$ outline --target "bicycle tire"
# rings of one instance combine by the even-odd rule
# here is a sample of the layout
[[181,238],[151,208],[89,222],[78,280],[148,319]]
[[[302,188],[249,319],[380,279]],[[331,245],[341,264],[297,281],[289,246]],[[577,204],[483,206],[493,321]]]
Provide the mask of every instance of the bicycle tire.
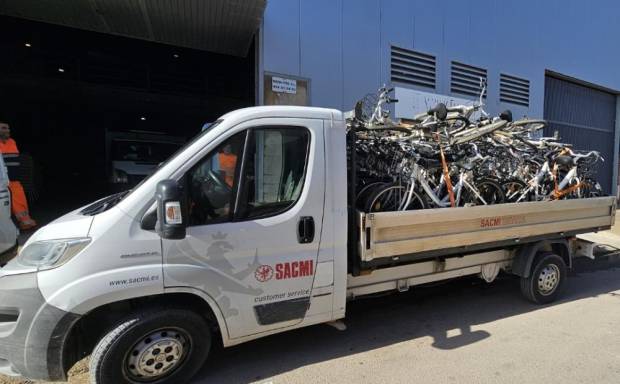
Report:
[[[501,185],[495,180],[486,178],[477,180],[474,185],[486,204],[482,203],[485,205],[501,204],[507,201]],[[481,201],[479,201],[478,197],[468,189],[465,189],[463,194],[461,196],[461,206],[465,206],[480,205]]]
[[501,182],[501,186],[504,193],[506,202],[515,202],[521,195],[519,192],[527,188],[527,184],[519,179],[509,179]]
[[356,197],[355,206],[362,209],[365,205],[366,199],[373,193],[375,189],[382,187],[390,183],[384,182],[379,181],[377,182],[372,182],[366,185],[357,193]]
[[[401,204],[406,197],[407,193],[407,187],[402,185],[395,184],[391,184],[375,190],[373,194],[367,199],[365,206],[365,212],[369,213],[376,212],[381,212],[398,211]],[[405,210],[425,209],[427,205],[421,194],[416,190],[414,190],[411,201]]]

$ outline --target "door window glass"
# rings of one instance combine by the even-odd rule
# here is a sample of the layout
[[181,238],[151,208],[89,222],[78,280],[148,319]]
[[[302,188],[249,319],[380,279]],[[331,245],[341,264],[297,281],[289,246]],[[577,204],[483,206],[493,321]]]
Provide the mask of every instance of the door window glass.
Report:
[[241,159],[246,131],[236,134],[225,141],[196,165],[187,173],[188,193],[188,205],[190,220],[190,225],[203,225],[231,221],[235,193],[239,176]]
[[247,150],[237,216],[236,220],[245,220],[276,215],[285,211],[294,205],[299,198],[303,187],[307,163],[310,138],[309,132],[306,128],[296,127],[284,127],[280,128],[258,128],[251,131],[250,140]]

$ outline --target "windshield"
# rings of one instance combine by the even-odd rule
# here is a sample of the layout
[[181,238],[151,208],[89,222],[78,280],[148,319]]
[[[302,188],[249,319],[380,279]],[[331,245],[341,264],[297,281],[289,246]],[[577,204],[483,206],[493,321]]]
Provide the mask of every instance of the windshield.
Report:
[[181,145],[176,143],[154,142],[131,140],[126,140],[118,139],[112,141],[112,160],[117,161],[130,161],[139,162],[158,163],[165,160],[173,154]]
[[218,120],[206,129],[203,130],[192,139],[179,149],[165,161],[159,164],[153,172],[132,189],[106,197],[91,205],[82,210],[81,213],[85,215],[94,215],[106,211],[116,205],[132,192],[152,177],[156,172],[159,169],[201,138],[213,128],[221,123],[223,120]]

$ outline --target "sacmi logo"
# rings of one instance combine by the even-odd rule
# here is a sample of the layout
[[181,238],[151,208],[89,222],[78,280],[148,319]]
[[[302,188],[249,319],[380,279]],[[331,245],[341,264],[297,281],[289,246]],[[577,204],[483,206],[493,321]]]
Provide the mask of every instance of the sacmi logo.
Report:
[[313,275],[314,271],[313,260],[304,260],[300,261],[295,261],[275,264],[275,269],[268,265],[262,265],[257,268],[255,272],[255,277],[258,282],[265,282],[275,278],[275,280],[281,280],[304,277]]

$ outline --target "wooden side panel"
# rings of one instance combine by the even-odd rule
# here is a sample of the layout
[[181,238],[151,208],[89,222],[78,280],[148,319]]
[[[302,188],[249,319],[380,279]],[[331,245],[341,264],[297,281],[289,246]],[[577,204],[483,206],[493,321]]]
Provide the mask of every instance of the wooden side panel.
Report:
[[360,213],[359,221],[361,233],[360,252],[363,261],[368,261],[379,258],[468,246],[546,235],[550,235],[594,228],[605,228],[613,225],[615,212],[615,197],[601,197],[588,199],[516,203],[487,206],[435,209],[415,211],[389,212],[368,214]]

